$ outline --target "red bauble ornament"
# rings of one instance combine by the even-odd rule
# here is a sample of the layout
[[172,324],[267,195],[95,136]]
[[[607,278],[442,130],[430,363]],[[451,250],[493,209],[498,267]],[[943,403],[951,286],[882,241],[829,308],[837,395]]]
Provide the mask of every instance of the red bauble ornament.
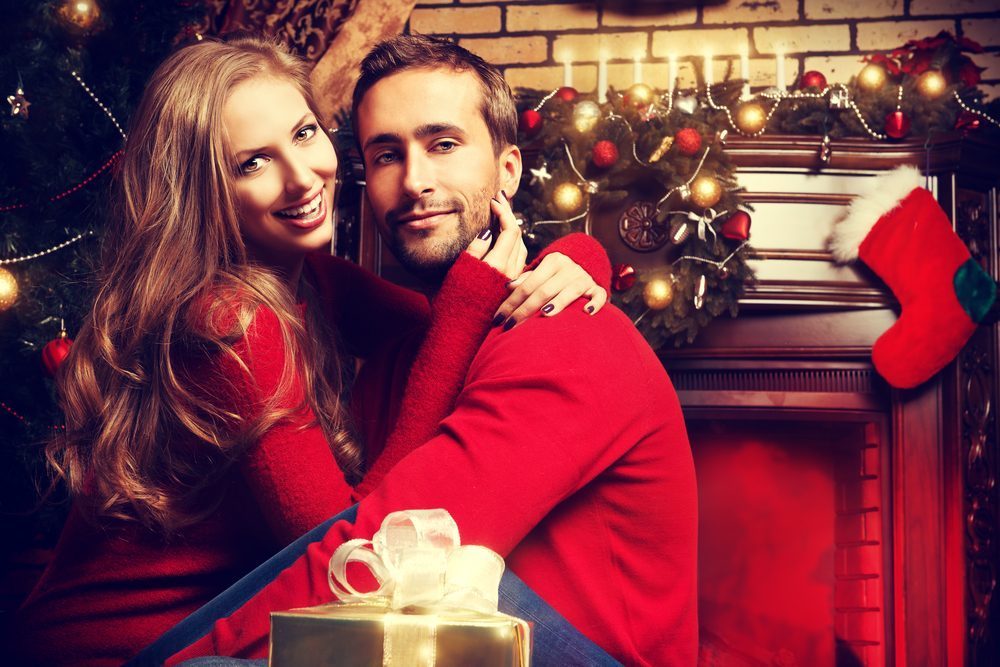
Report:
[[907,135],[911,126],[911,122],[908,116],[900,110],[896,110],[886,115],[885,122],[885,134],[894,139],[901,139]]
[[616,292],[621,292],[630,289],[635,283],[637,279],[637,275],[634,267],[628,264],[617,264],[612,267],[612,289]]
[[528,109],[520,113],[519,122],[519,130],[529,137],[536,135],[541,130],[543,122],[543,117],[539,112],[533,109]]
[[58,369],[69,353],[72,342],[68,337],[65,330],[61,330],[57,338],[50,341],[45,345],[42,351],[42,362],[47,374],[54,378]]
[[563,86],[556,91],[555,97],[567,102],[574,102],[577,98],[579,94],[575,88],[567,86]]
[[824,75],[820,72],[811,69],[803,74],[800,80],[799,89],[816,88],[821,90],[827,88],[827,81]]
[[702,138],[699,132],[692,128],[683,128],[676,133],[674,137],[674,144],[683,155],[690,156],[696,155],[702,147]]
[[751,217],[746,211],[738,210],[730,215],[721,223],[720,232],[725,238],[742,241],[747,241],[750,237]]
[[595,166],[602,169],[609,168],[615,164],[619,158],[619,152],[617,147],[614,142],[607,140],[597,141],[592,150],[592,161]]

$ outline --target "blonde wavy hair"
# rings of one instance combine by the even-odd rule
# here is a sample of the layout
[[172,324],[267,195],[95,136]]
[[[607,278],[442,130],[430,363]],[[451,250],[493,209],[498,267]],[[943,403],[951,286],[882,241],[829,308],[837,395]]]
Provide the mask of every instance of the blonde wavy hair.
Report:
[[[241,36],[222,41],[208,40],[179,49],[154,72],[134,115],[117,181],[114,212],[104,241],[99,286],[93,307],[59,376],[60,398],[66,421],[65,434],[48,444],[46,455],[53,470],[96,516],[135,521],[168,535],[209,515],[222,497],[212,487],[229,464],[279,422],[290,421],[304,428],[319,424],[349,482],[359,479],[363,464],[361,452],[350,435],[342,393],[342,363],[315,308],[308,308],[304,323],[288,286],[273,272],[250,261],[242,239],[232,183],[236,162],[227,144],[222,118],[223,106],[234,86],[256,76],[278,77],[295,85],[317,117],[305,65],[279,44],[259,37]],[[250,418],[193,383],[191,369],[229,359],[251,380],[245,361],[234,350],[261,307],[276,314],[284,344],[284,368],[278,388],[270,396],[255,396],[258,408]],[[304,391],[303,403],[289,409],[288,397],[297,377]],[[316,419],[302,419],[307,405]]]

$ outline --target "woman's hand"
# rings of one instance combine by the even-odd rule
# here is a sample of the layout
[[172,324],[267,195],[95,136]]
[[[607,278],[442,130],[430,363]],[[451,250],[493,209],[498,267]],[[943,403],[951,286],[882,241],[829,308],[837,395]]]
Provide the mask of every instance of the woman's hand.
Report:
[[522,274],[527,256],[527,250],[523,242],[520,228],[505,194],[502,190],[490,202],[491,211],[494,217],[499,220],[499,231],[496,241],[490,249],[490,243],[492,235],[491,230],[488,226],[479,236],[470,243],[467,252],[474,257],[483,261],[512,280]]
[[489,249],[490,236],[487,230],[470,244],[468,252],[475,257],[484,261],[512,279],[509,285],[513,292],[498,309],[493,322],[495,326],[503,323],[505,330],[541,310],[544,316],[554,316],[582,296],[590,297],[584,309],[592,316],[606,304],[608,296],[605,289],[597,285],[589,274],[566,255],[556,252],[546,255],[533,271],[523,271],[527,252],[521,237],[520,229],[505,193],[501,192],[491,203],[491,210],[500,222],[500,232],[493,248]]
[[554,316],[581,297],[589,297],[584,309],[589,315],[595,314],[607,303],[608,295],[606,290],[598,285],[588,273],[570,258],[560,252],[552,252],[544,257],[534,270],[524,272],[508,286],[514,290],[498,310],[494,320],[495,325],[505,321],[504,328],[508,329],[525,318],[540,310],[545,317]]

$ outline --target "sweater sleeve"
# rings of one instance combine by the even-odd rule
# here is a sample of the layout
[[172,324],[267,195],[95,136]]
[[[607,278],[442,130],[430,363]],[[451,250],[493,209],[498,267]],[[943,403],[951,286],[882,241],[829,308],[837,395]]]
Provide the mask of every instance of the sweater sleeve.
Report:
[[[242,454],[237,464],[277,544],[285,545],[324,520],[350,506],[352,491],[310,409],[304,408],[276,424]],[[290,386],[281,387],[285,348],[277,317],[269,310],[260,308],[243,340],[234,349],[247,370],[240,368],[235,360],[224,362],[222,370],[229,382],[216,384],[216,392],[227,386],[243,418],[254,418],[264,406],[264,398],[281,392],[279,407],[292,408],[301,404],[303,395],[298,376],[293,376]]]
[[[377,486],[386,473],[405,456],[433,436],[441,422],[450,411],[466,377],[467,369],[488,331],[496,309],[508,294],[506,276],[463,252],[448,274],[433,303],[431,325],[414,361],[396,424],[383,452],[376,460],[357,489],[354,499],[361,499]],[[528,268],[533,269],[549,254],[560,251],[587,271],[600,286],[610,289],[610,265],[606,251],[595,239],[583,233],[575,233],[560,238],[550,244]]]
[[604,247],[595,239],[587,234],[578,232],[566,235],[557,239],[543,249],[536,259],[529,265],[527,269],[535,269],[544,257],[554,252],[558,252],[567,256],[584,269],[599,286],[610,292],[611,271],[610,260]]
[[266,654],[270,611],[327,603],[332,597],[327,581],[328,560],[338,546],[351,538],[371,538],[389,512],[418,508],[446,508],[456,520],[464,543],[484,545],[506,556],[547,514],[609,467],[648,432],[655,404],[647,383],[621,369],[653,371],[651,360],[642,361],[636,336],[621,335],[629,323],[618,313],[603,311],[592,317],[580,312],[568,312],[557,318],[532,318],[510,332],[492,331],[471,367],[468,381],[436,436],[401,460],[359,505],[355,522],[339,521],[332,526],[323,539],[310,545],[304,554],[232,615],[216,622],[211,632],[171,659],[170,663],[201,655],[257,656]]

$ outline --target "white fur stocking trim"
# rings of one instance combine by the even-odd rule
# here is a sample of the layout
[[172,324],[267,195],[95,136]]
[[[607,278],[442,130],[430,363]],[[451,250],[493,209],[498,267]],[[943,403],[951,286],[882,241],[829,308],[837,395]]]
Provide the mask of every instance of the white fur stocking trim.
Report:
[[830,249],[836,260],[840,262],[849,262],[857,259],[860,245],[877,222],[884,216],[900,205],[903,199],[922,183],[923,179],[918,169],[912,166],[904,165],[869,179],[860,193],[848,207],[846,217],[835,224],[829,243]]

